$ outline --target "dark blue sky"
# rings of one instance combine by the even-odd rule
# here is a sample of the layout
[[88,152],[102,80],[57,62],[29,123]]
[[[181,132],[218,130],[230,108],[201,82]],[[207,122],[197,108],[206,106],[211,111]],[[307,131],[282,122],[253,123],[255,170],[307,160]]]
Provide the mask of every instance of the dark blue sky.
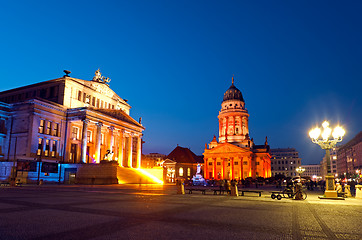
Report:
[[100,68],[103,75],[111,78],[110,86],[132,105],[131,116],[137,119],[142,116],[145,128],[144,137],[144,152],[170,153],[177,144],[189,148],[197,154],[202,154],[205,144],[211,141],[214,134],[218,134],[218,113],[224,92],[230,87],[232,74],[235,74],[235,85],[242,91],[250,116],[249,120],[250,134],[257,144],[263,144],[266,135],[272,148],[295,147],[300,153],[303,163],[319,163],[324,152],[308,138],[308,129],[328,118],[333,125],[339,121],[347,130],[345,139],[349,140],[362,130],[362,72],[362,2],[358,1],[132,1],[89,1],[2,1],[0,20],[1,28],[1,56],[0,60],[1,84],[0,91],[55,78],[62,77],[64,68],[72,71],[71,76],[91,80],[95,70]]

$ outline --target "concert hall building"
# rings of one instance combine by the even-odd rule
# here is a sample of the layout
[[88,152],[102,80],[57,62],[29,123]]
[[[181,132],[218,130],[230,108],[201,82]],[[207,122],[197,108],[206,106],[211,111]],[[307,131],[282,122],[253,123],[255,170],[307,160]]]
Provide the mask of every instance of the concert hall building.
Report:
[[[98,69],[92,80],[85,80],[69,77],[69,70],[63,77],[5,91],[0,92],[0,161],[16,163],[18,171],[30,171],[36,167],[36,162],[42,162],[42,172],[54,172],[59,163],[67,164],[92,163],[98,163],[102,160],[108,161],[113,160],[118,162],[121,167],[137,168],[141,166],[141,148],[143,127],[140,121],[134,120],[130,115],[131,106],[111,89],[109,85],[110,79],[102,76]],[[10,170],[3,166],[0,170],[0,176],[4,176]]]

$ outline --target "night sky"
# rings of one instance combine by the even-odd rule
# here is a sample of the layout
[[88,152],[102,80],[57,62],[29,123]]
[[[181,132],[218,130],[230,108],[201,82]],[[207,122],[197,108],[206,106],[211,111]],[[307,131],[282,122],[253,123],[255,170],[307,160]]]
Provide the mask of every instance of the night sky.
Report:
[[231,86],[231,79],[234,74],[236,87],[242,91],[250,116],[249,123],[250,135],[257,144],[264,144],[266,135],[271,148],[295,147],[300,153],[302,164],[319,163],[324,153],[319,146],[311,142],[308,136],[309,129],[327,118],[334,127],[338,122],[347,129],[344,144],[362,130],[362,72],[362,1],[149,1],[2,1],[0,20],[1,30],[1,53],[0,58],[1,80],[0,91],[61,77],[64,69],[72,71],[70,76],[90,81],[99,67],[103,75],[111,78],[110,87],[132,106],[131,115],[134,119],[143,118],[144,132],[144,153],[156,152],[168,154],[178,145],[188,147],[197,154],[202,154],[205,146],[218,132],[218,116],[224,92]]

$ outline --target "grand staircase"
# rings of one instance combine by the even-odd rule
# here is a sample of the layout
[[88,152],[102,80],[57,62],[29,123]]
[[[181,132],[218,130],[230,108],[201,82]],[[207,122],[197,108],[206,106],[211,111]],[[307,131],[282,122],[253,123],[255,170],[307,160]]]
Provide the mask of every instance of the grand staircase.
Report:
[[117,167],[117,173],[118,183],[121,184],[162,184],[162,176],[163,176],[162,172],[162,168],[158,169],[138,169],[121,167]]

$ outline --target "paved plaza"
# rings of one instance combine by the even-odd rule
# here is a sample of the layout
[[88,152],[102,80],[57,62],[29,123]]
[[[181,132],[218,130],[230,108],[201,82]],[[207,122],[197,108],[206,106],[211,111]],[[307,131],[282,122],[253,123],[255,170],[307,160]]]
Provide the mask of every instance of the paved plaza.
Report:
[[108,239],[263,239],[362,239],[362,200],[351,198],[344,200],[321,200],[317,198],[321,192],[308,192],[308,199],[304,201],[299,201],[287,199],[277,200],[272,200],[268,191],[272,189],[266,189],[261,197],[252,193],[237,197],[214,195],[210,192],[204,196],[198,192],[193,194],[177,195],[175,186],[143,185],[117,185],[111,186],[46,185],[42,186],[0,187],[0,240],[15,239],[92,239],[97,240]]

